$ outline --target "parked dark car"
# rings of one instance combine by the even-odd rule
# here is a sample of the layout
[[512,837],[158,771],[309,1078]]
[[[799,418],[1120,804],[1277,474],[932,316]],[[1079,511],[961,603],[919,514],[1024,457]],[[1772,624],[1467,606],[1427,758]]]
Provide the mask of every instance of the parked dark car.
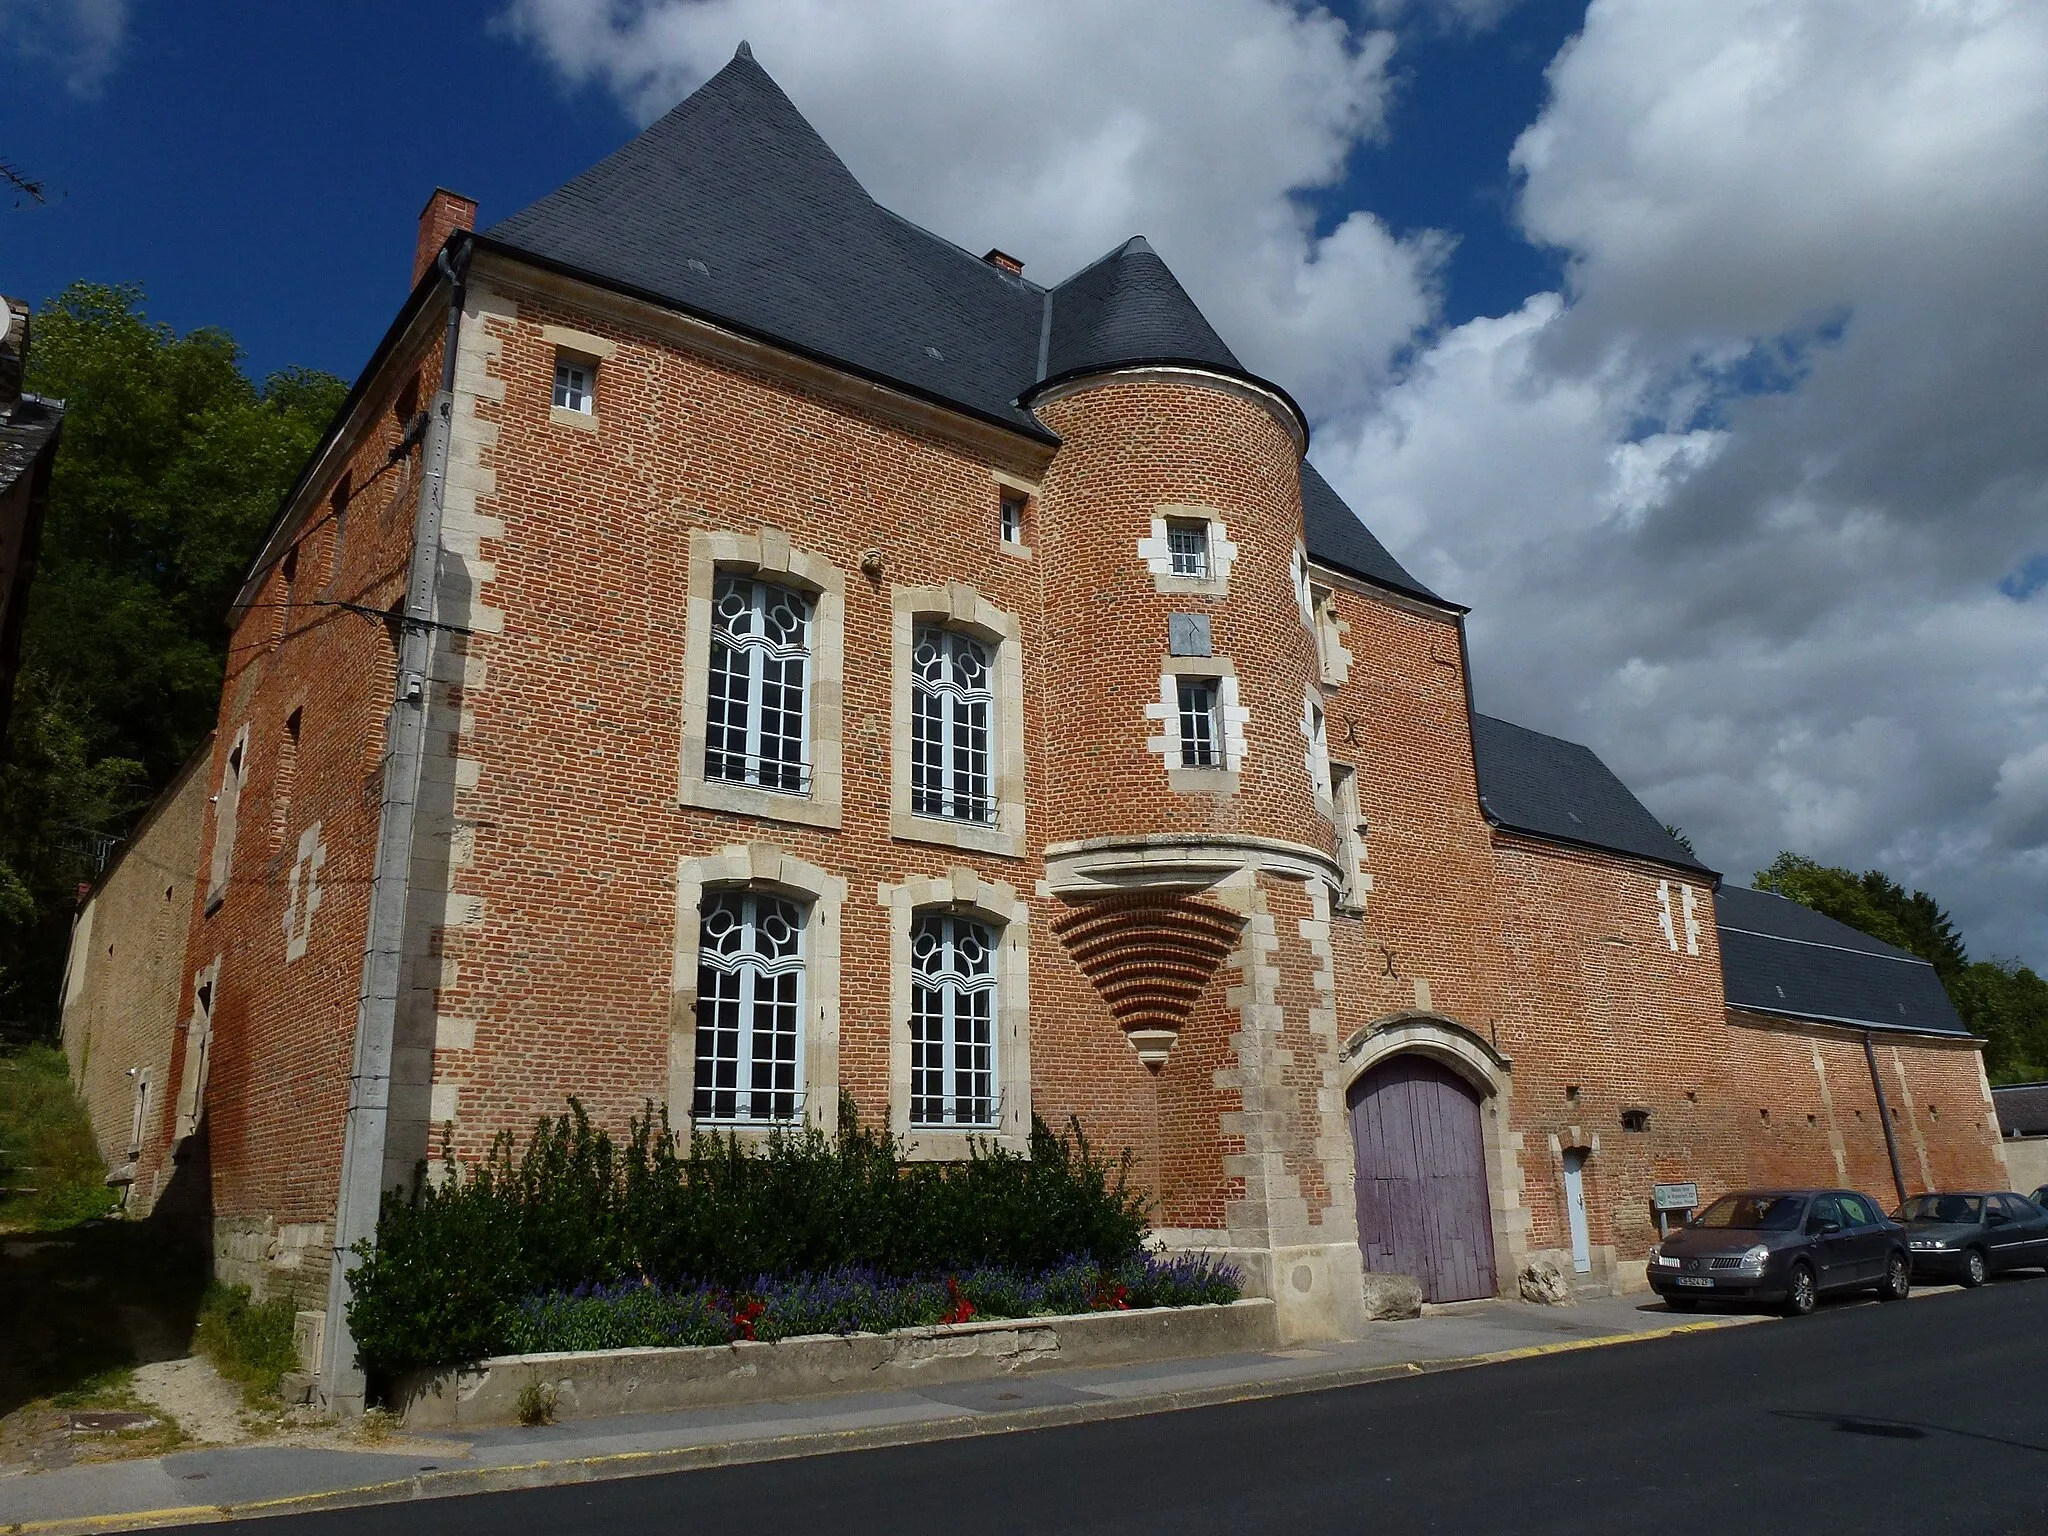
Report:
[[1905,1225],[1914,1277],[1958,1282],[1967,1287],[1979,1286],[1992,1275],[2020,1268],[2048,1266],[2048,1213],[2034,1202],[2010,1192],[1936,1192],[1908,1199],[1895,1215]]
[[1676,1310],[1690,1310],[1702,1300],[1778,1304],[1791,1316],[1810,1314],[1821,1294],[1874,1287],[1882,1300],[1902,1299],[1910,1292],[1911,1268],[1904,1227],[1884,1216],[1880,1206],[1866,1194],[1837,1190],[1752,1190],[1726,1194],[1652,1249],[1647,1268],[1651,1287]]

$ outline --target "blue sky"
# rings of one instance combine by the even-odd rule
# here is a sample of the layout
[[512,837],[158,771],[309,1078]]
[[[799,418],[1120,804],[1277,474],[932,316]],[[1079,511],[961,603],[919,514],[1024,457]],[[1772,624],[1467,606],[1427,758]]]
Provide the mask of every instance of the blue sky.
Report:
[[[150,315],[179,329],[220,325],[237,337],[255,374],[297,363],[354,377],[403,297],[418,210],[436,184],[477,197],[486,224],[525,205],[615,148],[636,126],[617,100],[595,85],[573,87],[483,9],[355,0],[345,6],[229,4],[222,0],[143,1],[129,13],[127,36],[95,90],[73,90],[61,47],[0,53],[0,156],[45,183],[51,201],[0,211],[0,284],[38,305],[73,279],[144,284]],[[1558,258],[1525,242],[1514,229],[1507,150],[1541,105],[1544,67],[1584,14],[1584,0],[1521,5],[1499,28],[1480,33],[1423,24],[1408,29],[1397,52],[1391,137],[1354,152],[1349,180],[1316,198],[1326,223],[1368,206],[1397,232],[1448,229],[1460,242],[1446,272],[1445,319],[1504,312],[1557,279]]]

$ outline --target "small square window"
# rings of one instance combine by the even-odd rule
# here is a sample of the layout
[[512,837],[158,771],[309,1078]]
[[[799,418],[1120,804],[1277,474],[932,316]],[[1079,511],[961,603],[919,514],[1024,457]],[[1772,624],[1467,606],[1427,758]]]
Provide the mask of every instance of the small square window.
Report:
[[593,413],[594,381],[595,366],[586,362],[559,358],[556,364],[553,403],[556,408],[587,414]]
[[1171,573],[1176,579],[1208,580],[1210,573],[1209,544],[1209,524],[1204,521],[1173,521],[1168,523],[1168,542]]
[[1224,766],[1223,759],[1218,684],[1215,679],[1184,677],[1177,679],[1177,698],[1180,732],[1181,766],[1211,768]]
[[1021,547],[1024,539],[1024,525],[1027,498],[1020,492],[1004,492],[1000,499],[1000,528],[1002,544]]

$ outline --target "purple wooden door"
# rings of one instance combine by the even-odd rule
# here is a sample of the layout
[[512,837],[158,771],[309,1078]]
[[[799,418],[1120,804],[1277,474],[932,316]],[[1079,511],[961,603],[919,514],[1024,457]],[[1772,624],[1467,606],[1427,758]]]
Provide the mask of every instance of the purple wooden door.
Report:
[[1495,1296],[1497,1288],[1479,1101],[1476,1092],[1457,1074],[1425,1057],[1405,1053],[1362,1077],[1351,1089],[1351,1119],[1357,1168],[1356,1189],[1361,1247],[1367,1272],[1412,1274],[1430,1302]]

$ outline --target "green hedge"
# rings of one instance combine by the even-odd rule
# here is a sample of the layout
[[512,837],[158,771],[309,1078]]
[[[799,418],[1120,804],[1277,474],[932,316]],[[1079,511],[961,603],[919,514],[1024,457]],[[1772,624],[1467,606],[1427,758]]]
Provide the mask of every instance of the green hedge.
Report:
[[1034,1120],[1029,1157],[982,1145],[965,1163],[908,1162],[896,1138],[860,1125],[850,1100],[841,1100],[841,1133],[831,1140],[815,1129],[773,1134],[757,1148],[730,1136],[697,1135],[685,1149],[651,1105],[619,1145],[571,1100],[568,1114],[540,1123],[522,1155],[504,1135],[481,1164],[464,1169],[447,1160],[439,1185],[418,1177],[410,1193],[386,1195],[374,1248],[359,1245],[348,1319],[365,1365],[377,1372],[468,1362],[498,1351],[524,1299],[634,1275],[669,1286],[706,1285],[742,1290],[764,1279],[862,1267],[901,1278],[988,1266],[1040,1271],[1077,1257],[1114,1267],[1137,1252],[1146,1230],[1143,1198],[1128,1185],[1128,1158],[1113,1166],[1093,1153],[1075,1121],[1063,1135]]

